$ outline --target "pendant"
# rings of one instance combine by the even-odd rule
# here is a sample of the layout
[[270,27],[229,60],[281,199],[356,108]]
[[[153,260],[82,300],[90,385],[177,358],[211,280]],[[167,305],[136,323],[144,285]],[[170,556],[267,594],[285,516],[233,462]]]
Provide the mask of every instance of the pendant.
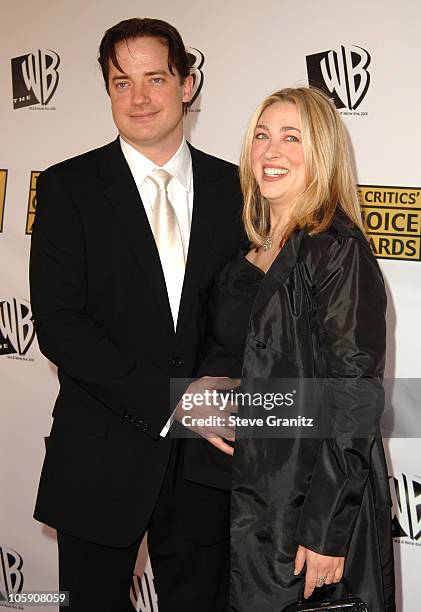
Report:
[[268,236],[264,241],[262,246],[264,251],[266,251],[270,250],[273,244],[273,237]]

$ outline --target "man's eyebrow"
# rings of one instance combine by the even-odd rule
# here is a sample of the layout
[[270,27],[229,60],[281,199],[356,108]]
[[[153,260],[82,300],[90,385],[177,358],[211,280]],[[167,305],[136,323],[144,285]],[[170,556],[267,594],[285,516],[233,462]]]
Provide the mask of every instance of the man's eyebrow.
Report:
[[[160,69],[155,70],[149,71],[145,73],[145,76],[166,75],[168,75],[168,71]],[[120,79],[125,79],[130,78],[127,74],[123,73],[122,73],[115,75],[111,78],[113,82]]]
[[121,73],[112,77],[112,82],[114,82],[121,79],[125,79],[129,78],[128,75],[124,74],[125,73]]
[[146,76],[161,75],[167,75],[168,73],[168,71],[161,69],[159,70],[155,70],[146,72],[145,74]]
[[[293,130],[297,131],[301,133],[301,131],[299,128],[292,126],[284,126],[280,128],[281,133],[282,132],[284,132],[288,131]],[[269,129],[266,125],[262,124],[258,124],[255,129],[264,129],[268,131],[269,131]]]

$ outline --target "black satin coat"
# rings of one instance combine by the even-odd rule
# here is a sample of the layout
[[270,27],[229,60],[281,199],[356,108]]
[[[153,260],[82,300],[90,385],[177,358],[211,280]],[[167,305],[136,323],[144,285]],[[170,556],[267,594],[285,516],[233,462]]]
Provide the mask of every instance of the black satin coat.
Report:
[[370,612],[394,611],[394,581],[388,479],[382,443],[379,436],[352,438],[353,422],[372,420],[375,428],[378,413],[352,393],[351,387],[361,378],[369,378],[381,389],[385,355],[385,320],[386,298],[381,272],[365,238],[339,213],[329,231],[313,237],[300,230],[293,234],[277,257],[263,280],[252,311],[244,355],[243,378],[327,378],[350,379],[350,385],[341,385],[336,400],[346,407],[345,426],[337,437],[326,439],[250,439],[237,441],[233,465],[231,610],[238,612],[276,612],[295,600],[304,578],[293,576],[295,552],[300,544],[321,554],[346,557],[345,572],[353,592],[366,602]]

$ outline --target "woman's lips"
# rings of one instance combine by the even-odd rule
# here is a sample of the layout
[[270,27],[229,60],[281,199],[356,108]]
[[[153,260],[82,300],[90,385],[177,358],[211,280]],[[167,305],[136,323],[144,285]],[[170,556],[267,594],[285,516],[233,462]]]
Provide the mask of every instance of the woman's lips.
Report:
[[269,181],[275,181],[280,180],[286,177],[289,173],[289,169],[282,167],[274,167],[264,166],[262,172],[264,180]]

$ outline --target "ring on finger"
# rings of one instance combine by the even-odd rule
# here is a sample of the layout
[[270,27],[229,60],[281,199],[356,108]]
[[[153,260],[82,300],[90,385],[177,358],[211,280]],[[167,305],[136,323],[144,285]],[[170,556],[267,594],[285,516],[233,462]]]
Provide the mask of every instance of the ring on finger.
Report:
[[319,586],[323,586],[324,582],[325,584],[326,576],[319,576],[317,579],[317,585]]

